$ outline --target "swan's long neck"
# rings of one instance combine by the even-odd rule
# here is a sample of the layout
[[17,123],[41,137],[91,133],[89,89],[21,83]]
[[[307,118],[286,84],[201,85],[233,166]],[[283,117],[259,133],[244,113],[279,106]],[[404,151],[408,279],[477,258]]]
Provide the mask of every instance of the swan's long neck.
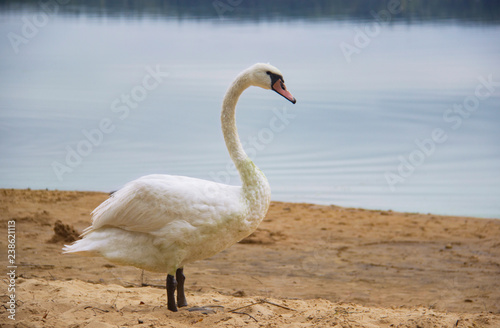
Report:
[[237,131],[235,116],[235,110],[238,99],[244,90],[248,88],[251,84],[248,71],[243,71],[236,79],[229,88],[224,98],[221,117],[222,129],[226,145],[231,158],[235,165],[242,181],[242,189],[250,210],[250,216],[254,216],[260,222],[267,212],[270,201],[270,188],[267,180],[265,176],[246,154],[240,141]]

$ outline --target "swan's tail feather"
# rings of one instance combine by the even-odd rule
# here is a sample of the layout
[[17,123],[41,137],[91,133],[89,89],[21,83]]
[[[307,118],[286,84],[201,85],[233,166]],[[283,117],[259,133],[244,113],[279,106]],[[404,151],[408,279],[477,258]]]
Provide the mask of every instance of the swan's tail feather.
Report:
[[70,245],[65,245],[62,250],[63,250],[63,254],[74,253],[82,253],[82,255],[87,255],[92,256],[97,254],[96,249],[95,251],[95,246],[92,246],[91,243],[86,242],[85,239],[81,239],[77,241]]
[[72,253],[82,253],[82,255],[86,255],[91,256],[100,255],[103,249],[106,249],[107,243],[106,239],[106,235],[101,233],[95,233],[91,235],[90,234],[91,238],[84,238],[80,239],[69,245],[65,245],[62,250],[63,250],[63,254]]

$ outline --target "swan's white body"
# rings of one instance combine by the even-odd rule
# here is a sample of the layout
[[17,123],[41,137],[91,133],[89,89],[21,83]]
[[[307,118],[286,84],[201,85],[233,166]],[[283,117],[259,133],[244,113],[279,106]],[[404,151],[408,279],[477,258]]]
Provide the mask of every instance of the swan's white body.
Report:
[[120,264],[131,265],[150,271],[174,274],[177,268],[183,267],[187,263],[206,258],[214,255],[249,235],[255,230],[267,211],[270,199],[270,189],[263,175],[258,188],[253,188],[250,192],[257,196],[253,202],[247,202],[242,187],[225,185],[209,181],[180,176],[158,175],[148,175],[128,183],[93,211],[93,223],[83,234],[84,238],[65,248],[65,252],[84,252],[95,253]]
[[[242,183],[241,187],[221,184],[209,181],[186,177],[165,175],[149,175],[130,182],[100,205],[92,212],[93,218],[92,225],[84,231],[82,239],[64,248],[65,253],[81,252],[90,255],[100,255],[114,262],[157,272],[164,272],[172,275],[185,264],[212,256],[244,238],[255,230],[266,214],[270,203],[270,187],[264,175],[246,155],[239,139],[235,123],[235,107],[241,93],[252,84],[267,89],[273,89],[295,103],[295,99],[288,92],[282,81],[282,75],[275,67],[265,64],[256,64],[240,74],[229,88],[224,98],[221,120],[224,137],[229,153],[239,172]],[[282,85],[275,88],[274,82]]]

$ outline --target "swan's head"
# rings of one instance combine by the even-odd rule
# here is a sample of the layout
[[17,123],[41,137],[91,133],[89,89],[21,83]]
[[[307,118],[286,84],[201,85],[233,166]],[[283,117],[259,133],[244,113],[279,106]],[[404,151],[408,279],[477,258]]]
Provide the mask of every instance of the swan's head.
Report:
[[282,73],[275,67],[269,64],[258,63],[249,68],[251,79],[251,83],[256,86],[266,89],[273,90],[281,95],[294,104],[296,103],[296,99],[292,95],[286,88],[283,77]]

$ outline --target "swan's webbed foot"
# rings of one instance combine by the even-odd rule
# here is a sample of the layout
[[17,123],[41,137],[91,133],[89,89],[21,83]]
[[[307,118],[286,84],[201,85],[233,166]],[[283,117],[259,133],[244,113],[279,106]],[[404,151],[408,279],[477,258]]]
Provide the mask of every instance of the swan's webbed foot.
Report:
[[185,295],[184,288],[185,277],[183,273],[183,268],[179,268],[176,272],[176,279],[178,284],[177,289],[177,306],[180,307],[184,307],[188,305],[187,302]]

